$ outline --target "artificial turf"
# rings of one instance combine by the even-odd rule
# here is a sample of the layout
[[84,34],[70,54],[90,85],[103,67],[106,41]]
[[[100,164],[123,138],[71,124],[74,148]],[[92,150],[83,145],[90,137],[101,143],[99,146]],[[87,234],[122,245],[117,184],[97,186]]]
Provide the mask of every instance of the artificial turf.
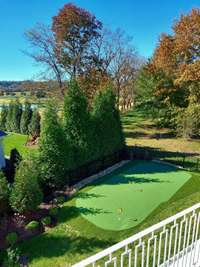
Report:
[[95,185],[95,186],[84,194],[77,194],[76,205],[79,209],[82,216],[90,222],[99,227],[106,230],[118,231],[128,229],[134,227],[140,223],[155,209],[163,202],[167,201],[190,179],[191,175],[190,173],[169,165],[151,161],[142,161],[135,164],[129,164],[121,173],[109,175],[100,179]]

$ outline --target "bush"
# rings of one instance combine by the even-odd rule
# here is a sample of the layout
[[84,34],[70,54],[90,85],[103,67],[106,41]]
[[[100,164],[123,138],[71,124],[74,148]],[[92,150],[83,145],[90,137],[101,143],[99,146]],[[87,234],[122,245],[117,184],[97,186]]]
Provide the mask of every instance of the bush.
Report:
[[38,221],[32,221],[28,223],[25,227],[26,231],[27,230],[33,231],[39,229],[39,227],[40,225]]
[[18,248],[14,247],[11,247],[6,250],[6,258],[3,263],[3,266],[8,267],[20,267],[19,262],[20,256],[20,252]]
[[58,208],[54,208],[56,207],[52,208],[49,210],[49,215],[53,217],[57,217],[58,215]]
[[6,242],[8,245],[13,246],[15,244],[16,244],[18,237],[17,233],[13,232],[9,233],[6,237]]
[[44,217],[41,221],[44,226],[48,226],[51,225],[51,217],[49,216],[45,216],[47,217]]
[[35,161],[31,159],[28,159],[21,162],[17,171],[14,184],[11,193],[10,200],[10,204],[13,209],[14,210],[20,213],[24,213],[36,210],[38,206],[41,202],[43,197],[38,181],[38,170],[36,165],[35,167]]
[[64,196],[60,196],[56,198],[56,203],[59,204],[63,204],[65,201],[65,197]]

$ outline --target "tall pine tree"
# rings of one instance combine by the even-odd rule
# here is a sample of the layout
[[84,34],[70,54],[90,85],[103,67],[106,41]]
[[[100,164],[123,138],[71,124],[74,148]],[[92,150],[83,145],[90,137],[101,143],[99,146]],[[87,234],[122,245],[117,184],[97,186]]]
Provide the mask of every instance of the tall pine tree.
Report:
[[40,153],[41,173],[41,177],[43,185],[48,185],[49,188],[58,188],[63,185],[67,183],[66,170],[70,168],[71,164],[71,160],[69,156],[69,146],[66,140],[64,132],[61,124],[58,117],[57,110],[55,103],[49,103],[45,111],[42,126],[40,141]]
[[88,109],[88,105],[87,100],[83,92],[78,85],[76,81],[72,81],[70,84],[67,96],[65,97],[64,104],[64,129],[67,140],[72,144],[73,150],[73,155],[70,156],[76,159],[74,162],[73,168],[83,165],[90,160],[91,155],[90,154],[90,115]]
[[93,119],[95,123],[95,130],[97,142],[96,143],[98,151],[99,157],[101,158],[123,149],[125,142],[121,124],[119,113],[116,107],[116,99],[111,88],[107,89],[99,92],[96,96],[94,100],[93,113]]
[[29,133],[28,128],[29,125],[31,121],[32,116],[32,112],[31,105],[29,102],[25,102],[24,107],[21,118],[20,127],[20,132],[23,134],[27,134]]
[[5,131],[7,130],[6,127],[8,112],[8,107],[5,105],[2,106],[0,121],[0,129]]
[[29,132],[33,138],[36,138],[40,136],[40,122],[41,118],[39,113],[37,109],[36,108],[33,112],[31,119],[31,121],[28,127]]

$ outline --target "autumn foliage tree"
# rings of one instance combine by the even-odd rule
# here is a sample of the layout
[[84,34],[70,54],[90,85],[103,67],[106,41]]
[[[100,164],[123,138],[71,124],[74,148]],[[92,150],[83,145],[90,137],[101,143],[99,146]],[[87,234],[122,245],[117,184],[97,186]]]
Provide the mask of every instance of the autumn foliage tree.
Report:
[[[196,136],[199,131],[198,130],[199,124],[197,123],[200,115],[200,38],[200,9],[196,8],[186,15],[182,15],[179,20],[176,20],[172,28],[174,34],[168,35],[163,33],[160,38],[152,59],[147,68],[154,77],[156,81],[152,95],[169,111],[167,113],[170,119],[169,114],[177,114],[177,122],[174,126],[184,134],[184,128],[188,135],[189,136]],[[191,131],[188,129],[194,129]]]
[[72,4],[67,4],[59,11],[58,15],[53,17],[52,30],[55,36],[56,42],[56,48],[57,56],[61,65],[65,69],[69,76],[74,78],[78,75],[84,72],[88,64],[90,64],[93,59],[93,55],[91,46],[95,38],[99,37],[99,31],[102,26],[101,22],[96,19],[96,17],[87,11]]

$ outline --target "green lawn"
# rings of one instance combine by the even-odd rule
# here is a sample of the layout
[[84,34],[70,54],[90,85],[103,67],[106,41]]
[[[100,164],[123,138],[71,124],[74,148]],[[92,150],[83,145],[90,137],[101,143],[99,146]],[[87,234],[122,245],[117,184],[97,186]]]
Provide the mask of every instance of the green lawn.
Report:
[[[185,171],[182,176],[184,181],[177,184],[176,188],[166,190],[171,193],[164,192],[164,189],[160,190],[159,201],[154,205],[141,217],[137,226],[128,229],[117,231],[102,229],[98,223],[94,224],[86,216],[94,212],[94,209],[84,207],[76,202],[81,197],[82,200],[89,197],[91,202],[95,194],[100,195],[104,193],[93,191],[96,187],[93,185],[89,185],[83,189],[73,198],[65,203],[59,212],[58,221],[58,225],[43,234],[25,242],[20,245],[22,252],[28,256],[30,267],[64,267],[77,262],[93,254],[158,222],[200,201],[200,174],[193,172],[187,173],[185,178]],[[200,150],[199,141],[189,141],[173,137],[168,137],[169,129],[163,129],[158,130],[150,120],[145,118],[144,113],[136,111],[123,115],[123,124],[125,131],[127,143],[130,145],[138,144],[164,151],[172,156],[178,151],[189,153],[199,154]],[[151,202],[153,191],[157,199],[158,194],[153,189],[153,183],[143,187],[143,192],[139,191],[135,192],[138,196],[140,200],[131,203],[133,210],[141,210],[141,194],[144,194],[146,190],[152,191],[149,197],[149,202]],[[128,167],[124,166],[119,170],[115,171],[111,176],[103,178],[108,181],[112,177],[120,178],[122,173],[126,173]],[[160,179],[173,181],[170,175],[175,170],[168,172],[168,179],[164,176],[160,175],[152,175],[151,179]],[[113,209],[122,215],[125,206],[121,208],[121,202],[115,205]],[[131,180],[130,189],[134,186],[139,188],[142,184],[132,184],[132,173],[128,180]],[[162,133],[163,138],[159,139],[155,138],[157,133]],[[170,185],[165,183],[158,185],[155,182],[155,186],[166,186],[167,189]],[[107,200],[104,210],[110,206]],[[141,174],[135,178],[142,179]],[[133,167],[137,165],[138,161],[135,161]],[[175,180],[181,179],[175,175]],[[124,202],[125,196],[121,196]],[[135,216],[132,212],[130,216]],[[190,174],[191,178],[187,175]]]
[[29,147],[25,145],[28,139],[28,137],[29,136],[20,134],[12,133],[8,133],[8,134],[4,139],[4,151],[6,156],[9,156],[12,149],[16,148],[23,157],[25,157],[29,154],[34,153],[36,153],[37,149],[37,147]]
[[[200,201],[200,195],[199,191],[200,185],[200,176],[192,172],[190,179],[166,202],[162,203],[141,223],[135,227],[120,231],[105,230],[97,226],[84,218],[83,214],[89,214],[94,212],[93,209],[81,208],[76,206],[77,197],[83,196],[87,196],[94,187],[94,185],[90,185],[83,189],[72,199],[64,204],[59,213],[58,221],[59,221],[58,225],[47,232],[26,242],[22,243],[20,247],[23,253],[28,256],[30,263],[30,267],[55,267],[68,266],[81,260],[131,235],[163,219],[175,214],[175,213]],[[137,209],[140,205],[140,203],[132,203],[133,209]],[[115,171],[114,175],[119,175],[124,169],[123,167],[121,170]]]

